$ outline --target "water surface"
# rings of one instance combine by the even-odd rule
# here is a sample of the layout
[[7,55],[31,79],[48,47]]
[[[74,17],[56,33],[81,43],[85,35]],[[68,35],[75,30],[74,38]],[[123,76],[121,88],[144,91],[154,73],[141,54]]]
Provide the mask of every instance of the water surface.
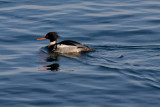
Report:
[[[117,0],[112,1],[104,0],[95,1],[85,0],[71,0],[67,1],[63,0],[46,1],[42,0],[37,1],[29,0],[14,1],[6,0],[0,0],[0,21],[1,19],[0,28],[0,66],[1,70],[0,75],[0,106],[6,106],[26,107],[31,106],[60,107],[67,106],[80,107],[84,106],[97,107],[159,107],[160,81],[159,77],[160,75],[160,35],[159,37],[160,31],[160,0],[147,0],[143,1],[135,0],[127,0],[129,1]],[[36,41],[36,39],[42,37],[50,31],[58,32],[60,36],[59,41],[68,39],[77,41],[97,50],[96,51],[79,55],[55,55],[46,53],[45,48],[50,41]]]

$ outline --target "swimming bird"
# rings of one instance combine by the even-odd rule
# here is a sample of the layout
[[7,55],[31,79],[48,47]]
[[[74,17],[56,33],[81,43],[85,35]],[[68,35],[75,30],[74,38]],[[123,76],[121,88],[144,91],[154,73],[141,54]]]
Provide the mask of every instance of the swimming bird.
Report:
[[82,44],[75,41],[69,40],[65,40],[58,43],[57,42],[58,37],[59,37],[57,33],[55,32],[51,32],[47,33],[45,37],[36,39],[39,40],[49,39],[50,40],[50,44],[48,45],[48,49],[53,52],[64,53],[75,53],[84,52],[88,52],[95,51],[94,49],[90,49],[88,46],[82,45]]

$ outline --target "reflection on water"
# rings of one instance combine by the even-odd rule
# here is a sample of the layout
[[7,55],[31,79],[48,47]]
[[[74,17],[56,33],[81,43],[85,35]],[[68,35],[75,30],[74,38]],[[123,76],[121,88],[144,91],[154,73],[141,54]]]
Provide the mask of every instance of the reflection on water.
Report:
[[53,64],[45,66],[42,67],[46,68],[46,70],[54,71],[58,71],[59,69],[59,64],[57,63],[53,63]]
[[[43,47],[42,49],[41,47],[41,50],[39,54],[40,57],[45,58],[40,60],[40,61],[53,62],[57,62],[60,58],[60,57],[64,56],[62,57],[67,57],[75,59],[80,59],[80,56],[84,55],[86,53],[59,53],[53,52],[49,50],[48,49],[47,47]],[[45,65],[42,67],[46,69],[44,70],[39,70],[42,71],[48,71],[46,70],[53,71],[74,71],[72,70],[65,70],[59,69],[60,65],[58,63],[54,63],[49,65]]]
[[59,69],[59,64],[57,63],[53,63],[53,64],[45,66],[42,67],[47,69],[43,70],[40,71],[72,71],[74,70],[69,70]]

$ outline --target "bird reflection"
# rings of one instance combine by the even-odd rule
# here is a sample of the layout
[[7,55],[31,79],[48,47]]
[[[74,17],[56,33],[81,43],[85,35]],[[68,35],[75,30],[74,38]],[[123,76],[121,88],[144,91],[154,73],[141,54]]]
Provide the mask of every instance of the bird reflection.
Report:
[[[46,52],[45,48],[43,51],[42,49],[39,55],[40,56],[43,58],[46,58],[42,60],[39,61],[53,62],[58,61],[60,58],[61,57],[63,56],[75,59],[79,59],[79,55],[80,56],[83,54],[81,53],[64,53],[66,54],[59,53],[51,52],[47,50]],[[54,63],[52,64],[43,66],[44,69],[45,67],[45,70],[39,70],[42,71],[48,71],[46,70],[53,71],[74,71],[72,70],[65,70],[59,69],[60,65],[58,63]]]
[[53,63],[53,64],[45,66],[42,67],[47,69],[43,70],[40,71],[52,71],[54,72],[57,71],[72,71],[74,70],[69,70],[59,69],[59,64],[57,63]]
[[59,69],[59,64],[55,63],[50,65],[44,66],[42,67],[46,68],[46,70],[54,71],[58,71]]

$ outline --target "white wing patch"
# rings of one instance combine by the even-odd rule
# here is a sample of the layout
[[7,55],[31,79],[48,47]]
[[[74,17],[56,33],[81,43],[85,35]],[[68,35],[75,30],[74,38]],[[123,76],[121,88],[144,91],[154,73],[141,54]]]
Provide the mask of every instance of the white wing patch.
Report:
[[56,48],[55,52],[65,53],[76,52],[80,52],[82,50],[76,47],[78,46],[66,45],[62,44],[58,44],[57,46],[57,50]]

